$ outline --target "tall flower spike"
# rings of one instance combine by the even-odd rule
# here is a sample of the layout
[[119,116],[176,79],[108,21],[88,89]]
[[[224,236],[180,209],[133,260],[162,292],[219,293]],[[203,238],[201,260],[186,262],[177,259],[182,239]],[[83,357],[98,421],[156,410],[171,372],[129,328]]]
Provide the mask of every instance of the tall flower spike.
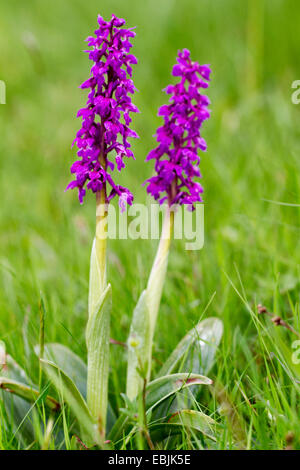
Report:
[[[132,78],[132,64],[137,64],[137,58],[129,53],[132,46],[130,40],[136,35],[131,29],[124,29],[125,21],[112,15],[111,21],[106,22],[100,15],[98,19],[99,28],[95,31],[95,36],[88,36],[87,41],[92,50],[88,50],[89,57],[94,63],[91,69],[90,78],[81,85],[81,89],[90,88],[86,107],[79,110],[77,116],[82,118],[82,125],[73,142],[77,144],[79,160],[75,161],[71,167],[71,172],[77,177],[68,185],[66,189],[78,188],[80,204],[82,203],[87,189],[91,189],[94,193],[98,193],[105,188],[105,202],[109,202],[114,196],[118,196],[121,209],[125,208],[126,203],[132,205],[133,195],[128,189],[115,183],[111,175],[116,165],[120,172],[125,166],[124,157],[134,157],[128,137],[139,137],[129,126],[131,121],[130,112],[138,112],[138,108],[132,103],[130,95],[134,93],[135,87]],[[115,155],[113,162],[111,158],[113,150]],[[107,186],[111,189],[107,192]]]
[[198,154],[198,150],[206,151],[206,143],[199,133],[203,122],[210,117],[210,112],[207,107],[210,103],[208,98],[199,92],[201,88],[207,88],[211,71],[208,65],[200,65],[196,62],[192,62],[189,50],[178,51],[177,63],[173,68],[172,75],[180,78],[180,82],[175,85],[168,85],[165,91],[170,97],[169,104],[161,106],[157,115],[164,117],[164,125],[157,129],[156,136],[159,145],[148,154],[147,160],[155,159],[155,169],[157,174],[146,181],[147,187],[147,192],[162,204],[166,199],[170,204],[185,204],[194,210],[194,203],[202,201],[201,194],[203,190],[201,184],[195,181],[195,177],[201,177],[199,168],[200,158]]
[[[132,79],[132,65],[138,62],[130,52],[131,45],[130,40],[136,34],[130,29],[124,29],[125,20],[113,16],[108,23],[99,15],[98,20],[99,27],[95,32],[95,36],[88,37],[87,41],[92,50],[87,51],[93,63],[90,78],[81,85],[81,89],[90,88],[86,107],[79,110],[78,114],[82,119],[82,125],[76,136],[76,142],[80,159],[71,166],[71,171],[77,177],[66,188],[78,188],[81,204],[87,188],[96,193],[96,231],[91,253],[88,308],[89,316],[86,331],[88,365],[87,370],[87,405],[97,427],[100,440],[105,438],[108,397],[109,351],[111,300],[111,286],[107,283],[106,268],[106,247],[108,216],[108,204],[114,196],[118,196],[121,210],[125,209],[126,203],[132,204],[133,196],[128,189],[115,183],[111,174],[116,165],[120,172],[125,165],[124,157],[134,157],[128,138],[138,136],[129,126],[131,121],[130,112],[138,112],[129,95],[134,93],[135,89]],[[113,162],[111,155],[115,156]]]
[[[177,63],[173,68],[173,76],[182,78],[178,84],[168,86],[165,91],[171,95],[169,104],[161,107],[158,114],[164,117],[164,125],[158,129],[156,135],[159,146],[149,153],[147,160],[154,158],[156,175],[145,182],[148,186],[147,191],[162,204],[166,199],[168,203],[166,207],[161,237],[146,288],[142,293],[134,312],[128,342],[127,395],[132,401],[143,388],[143,379],[150,380],[153,338],[164,284],[167,270],[168,259],[174,224],[174,204],[185,204],[193,210],[195,202],[201,201],[202,186],[193,179],[200,176],[198,149],[205,150],[206,146],[204,139],[199,135],[202,122],[210,116],[207,107],[209,103],[208,98],[200,93],[200,88],[207,88],[211,69],[206,65],[201,66],[196,62],[191,61],[189,51],[185,49],[178,53]],[[141,377],[141,371],[144,371],[144,377]]]

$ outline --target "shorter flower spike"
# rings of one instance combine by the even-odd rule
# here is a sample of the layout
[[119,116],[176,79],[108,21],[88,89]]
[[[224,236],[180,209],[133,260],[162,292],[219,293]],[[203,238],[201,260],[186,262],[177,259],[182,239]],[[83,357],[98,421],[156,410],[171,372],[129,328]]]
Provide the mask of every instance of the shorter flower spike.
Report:
[[[99,27],[95,32],[95,36],[88,36],[87,41],[92,50],[88,50],[89,57],[93,62],[90,78],[81,85],[81,89],[90,88],[86,107],[79,110],[77,116],[82,118],[82,125],[74,141],[79,149],[77,155],[81,158],[71,165],[71,171],[76,177],[75,181],[70,182],[66,189],[78,188],[80,204],[82,202],[88,188],[95,193],[99,192],[104,188],[106,193],[107,185],[111,189],[106,196],[106,203],[110,201],[116,194],[119,198],[119,204],[123,210],[126,203],[132,205],[133,195],[128,189],[115,183],[110,173],[114,170],[115,164],[120,172],[125,166],[124,157],[134,157],[128,138],[139,136],[129,126],[131,121],[130,112],[138,112],[138,108],[132,103],[130,95],[134,93],[135,87],[132,78],[132,65],[137,63],[137,59],[130,52],[131,45],[130,40],[136,35],[132,30],[123,28],[125,21],[112,15],[111,20],[107,22],[99,15],[98,20]],[[109,157],[114,150],[115,156],[115,162],[110,161]]]
[[199,168],[200,158],[198,154],[198,150],[206,151],[206,143],[199,133],[203,122],[211,116],[207,106],[211,103],[207,97],[199,92],[201,88],[207,89],[211,71],[209,65],[200,65],[196,62],[192,62],[189,50],[178,51],[177,63],[173,68],[172,75],[180,78],[180,82],[174,85],[170,85],[164,90],[170,97],[169,104],[160,107],[158,115],[164,117],[164,126],[157,128],[156,137],[159,145],[148,154],[147,160],[155,159],[155,165],[156,175],[147,180],[144,184],[147,184],[147,192],[162,204],[166,199],[170,205],[175,204],[185,204],[194,210],[194,203],[202,201],[201,195],[203,191],[201,184],[195,181],[195,177],[201,177]]

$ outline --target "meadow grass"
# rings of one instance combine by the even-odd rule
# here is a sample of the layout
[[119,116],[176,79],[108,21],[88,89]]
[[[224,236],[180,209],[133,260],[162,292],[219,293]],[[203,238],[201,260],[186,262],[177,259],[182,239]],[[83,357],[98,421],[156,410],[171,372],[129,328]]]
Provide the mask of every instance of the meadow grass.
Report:
[[[0,339],[6,343],[7,350],[26,371],[37,373],[36,359],[29,349],[39,341],[39,302],[42,294],[46,309],[46,342],[61,342],[86,360],[85,331],[87,311],[89,258],[94,229],[94,198],[89,194],[83,206],[79,205],[75,192],[63,193],[70,179],[69,168],[75,154],[70,145],[80,124],[74,116],[87,97],[77,86],[88,76],[89,66],[83,40],[95,27],[98,12],[107,19],[113,13],[126,19],[129,26],[137,26],[134,51],[139,60],[135,74],[135,83],[139,91],[133,100],[142,112],[133,119],[140,139],[133,143],[136,161],[130,161],[119,181],[134,191],[136,202],[146,203],[146,193],[141,184],[152,173],[152,164],[143,161],[155,142],[152,136],[160,121],[156,109],[166,101],[162,90],[170,81],[170,71],[179,48],[188,47],[196,61],[211,64],[213,75],[210,90],[212,116],[204,130],[209,150],[202,156],[201,169],[205,191],[205,245],[201,251],[187,252],[182,241],[174,241],[155,336],[153,371],[157,370],[183,336],[201,318],[216,316],[224,322],[224,334],[213,370],[209,374],[215,385],[209,389],[200,388],[194,407],[207,412],[219,422],[222,430],[218,443],[204,443],[209,448],[283,449],[293,432],[293,448],[300,448],[299,388],[293,368],[284,363],[281,341],[290,349],[296,336],[257,314],[256,305],[261,302],[300,331],[299,305],[300,233],[299,206],[300,132],[298,123],[300,107],[291,103],[291,83],[299,77],[299,4],[293,0],[249,1],[172,0],[132,1],[31,0],[26,2],[12,0],[1,5],[0,53],[0,79],[5,81],[7,89],[6,105],[0,105],[0,184],[1,188],[0,279]],[[155,240],[109,241],[109,278],[113,287],[112,338],[123,343],[127,339],[133,309],[142,290],[145,286],[157,244]],[[120,393],[125,391],[126,352],[120,345],[111,345],[110,399],[115,411],[124,405]],[[0,449],[22,448],[0,406]],[[198,437],[185,434],[166,444],[172,448],[204,448]],[[41,448],[41,440],[38,436],[33,448]],[[65,415],[66,436],[69,419]]]

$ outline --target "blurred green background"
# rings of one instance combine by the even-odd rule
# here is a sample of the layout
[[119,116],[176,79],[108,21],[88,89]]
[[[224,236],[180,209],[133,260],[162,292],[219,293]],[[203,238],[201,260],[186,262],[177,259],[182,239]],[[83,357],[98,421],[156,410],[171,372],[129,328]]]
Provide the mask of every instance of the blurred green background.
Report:
[[[195,324],[216,291],[215,297],[205,315],[218,315],[225,323],[224,349],[228,346],[224,359],[238,363],[236,334],[240,331],[252,332],[251,318],[233,285],[252,306],[260,300],[276,311],[286,308],[290,299],[297,303],[299,296],[299,206],[278,205],[278,202],[299,204],[300,107],[291,103],[291,83],[300,77],[300,4],[295,0],[159,0],[86,0],[11,0],[0,4],[0,77],[7,85],[7,105],[0,105],[0,183],[1,187],[0,242],[0,338],[6,341],[9,351],[21,362],[26,348],[38,340],[38,302],[42,291],[47,309],[46,341],[60,341],[85,356],[84,331],[87,313],[89,258],[94,229],[94,199],[91,193],[80,207],[75,192],[63,192],[70,179],[69,167],[76,156],[70,145],[81,122],[76,117],[77,109],[85,103],[86,93],[77,87],[89,74],[90,64],[86,55],[84,39],[96,29],[98,13],[108,20],[112,13],[125,18],[129,27],[137,26],[133,50],[139,61],[133,73],[138,91],[133,100],[142,112],[134,118],[133,126],[141,137],[133,145],[136,161],[130,160],[118,180],[134,191],[136,202],[146,202],[146,193],[141,184],[153,171],[152,162],[144,163],[147,153],[156,144],[153,135],[161,120],[157,115],[157,108],[167,100],[161,90],[172,81],[171,70],[179,48],[189,48],[195,61],[211,64],[213,72],[211,86],[207,92],[212,102],[212,116],[203,129],[209,150],[202,156],[201,169],[205,191],[205,246],[201,252],[186,252],[182,241],[174,244],[158,323],[154,356],[162,362],[185,332]],[[157,242],[124,240],[109,242],[109,278],[113,285],[112,338],[126,342],[133,308],[146,282]],[[125,379],[123,350],[116,346],[112,350],[112,373],[122,388]],[[28,326],[22,343],[22,332],[24,323]]]

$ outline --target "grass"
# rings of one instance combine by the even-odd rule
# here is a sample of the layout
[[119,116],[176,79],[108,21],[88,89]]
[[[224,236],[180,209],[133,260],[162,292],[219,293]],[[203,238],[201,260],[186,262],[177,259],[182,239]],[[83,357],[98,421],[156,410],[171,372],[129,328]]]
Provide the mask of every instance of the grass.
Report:
[[[38,343],[40,296],[44,299],[46,311],[46,340],[64,343],[84,359],[86,354],[84,332],[87,314],[89,256],[94,229],[94,200],[90,194],[83,206],[79,206],[75,193],[64,193],[74,152],[69,148],[80,122],[75,119],[77,109],[84,103],[85,95],[77,86],[88,76],[89,66],[82,41],[95,27],[98,12],[106,18],[113,12],[126,19],[130,26],[138,25],[135,52],[139,59],[134,81],[139,90],[134,100],[142,112],[133,120],[140,139],[133,144],[137,162],[131,161],[119,180],[135,191],[136,202],[146,202],[146,194],[141,184],[151,173],[153,165],[144,163],[147,152],[154,146],[153,132],[158,125],[157,108],[166,99],[160,90],[170,82],[170,71],[178,49],[186,46],[200,63],[211,63],[214,79],[209,91],[213,114],[204,131],[209,150],[202,158],[201,168],[205,190],[205,246],[201,252],[186,252],[181,241],[173,244],[156,332],[153,369],[165,360],[181,338],[203,315],[206,305],[213,299],[203,317],[218,316],[224,322],[224,335],[211,376],[216,384],[212,391],[201,390],[196,404],[220,421],[222,433],[214,448],[282,449],[288,445],[300,448],[299,389],[292,366],[286,366],[282,359],[281,340],[289,348],[296,337],[257,314],[255,306],[260,302],[300,331],[299,304],[300,232],[299,207],[300,170],[299,107],[291,103],[291,83],[299,77],[299,4],[294,0],[250,1],[171,0],[144,2],[133,0],[89,1],[31,0],[28,5],[16,0],[1,5],[0,56],[1,78],[7,85],[7,104],[0,106],[1,195],[0,232],[0,339],[6,342],[8,352],[29,372],[36,366],[28,347]],[[109,242],[109,276],[113,289],[112,338],[126,342],[133,309],[140,293],[145,286],[157,242],[124,240]],[[124,404],[119,393],[124,392],[126,355],[120,346],[111,346],[110,400],[116,410]],[[0,406],[0,449],[21,447],[7,424]],[[202,448],[203,443],[186,435],[169,444],[179,448]]]

